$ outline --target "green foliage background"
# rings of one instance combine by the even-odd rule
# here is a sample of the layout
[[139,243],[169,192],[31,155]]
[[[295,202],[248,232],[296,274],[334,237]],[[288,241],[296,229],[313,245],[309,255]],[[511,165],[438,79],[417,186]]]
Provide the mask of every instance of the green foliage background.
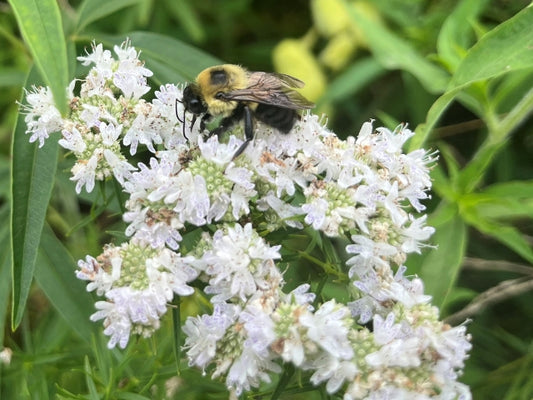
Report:
[[[88,0],[83,1],[13,0],[0,3],[0,216],[0,231],[0,334],[4,346],[14,351],[10,365],[0,364],[0,398],[146,399],[151,398],[209,399],[228,398],[224,386],[187,367],[179,350],[179,319],[202,306],[184,302],[153,339],[130,344],[125,351],[107,350],[100,326],[89,321],[95,299],[74,276],[75,261],[87,254],[98,255],[104,242],[119,241],[123,226],[118,215],[121,200],[111,189],[77,199],[68,175],[69,163],[52,139],[39,151],[29,143],[17,101],[23,99],[22,87],[43,84],[52,87],[57,103],[66,111],[65,85],[84,71],[74,60],[94,40],[110,47],[129,37],[154,75],[153,85],[191,80],[204,67],[223,62],[239,63],[253,70],[274,70],[273,55],[289,37],[309,54],[327,84],[314,100],[329,115],[329,125],[339,136],[356,135],[362,122],[372,118],[391,128],[406,120],[417,133],[410,143],[411,150],[421,146],[440,150],[439,164],[433,171],[434,186],[429,221],[438,231],[431,240],[437,247],[409,260],[409,273],[421,275],[443,314],[453,325],[472,317],[469,327],[474,347],[461,380],[471,386],[475,399],[529,399],[533,397],[533,292],[533,126],[533,8],[525,1],[377,0],[360,7],[361,2],[341,1],[343,16],[363,40],[350,54],[333,53],[346,60],[333,70],[325,67],[319,55],[334,39],[322,32],[318,1],[188,0]],[[295,382],[280,398],[338,398],[314,388]],[[278,398],[272,387],[264,389],[263,398]],[[275,65],[283,69],[283,59]]]

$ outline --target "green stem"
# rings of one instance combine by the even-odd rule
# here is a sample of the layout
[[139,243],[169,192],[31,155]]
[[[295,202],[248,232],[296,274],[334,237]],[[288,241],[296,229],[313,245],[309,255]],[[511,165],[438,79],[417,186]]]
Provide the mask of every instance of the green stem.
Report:
[[343,281],[347,281],[349,279],[348,278],[347,274],[343,273],[336,269],[331,266],[331,264],[327,263],[324,262],[302,251],[299,251],[298,254],[303,258],[321,267],[326,273],[335,275],[336,276]]
[[526,94],[506,116],[496,126],[492,133],[494,138],[497,140],[501,138],[501,140],[505,140],[510,133],[533,112],[533,89],[531,89]]

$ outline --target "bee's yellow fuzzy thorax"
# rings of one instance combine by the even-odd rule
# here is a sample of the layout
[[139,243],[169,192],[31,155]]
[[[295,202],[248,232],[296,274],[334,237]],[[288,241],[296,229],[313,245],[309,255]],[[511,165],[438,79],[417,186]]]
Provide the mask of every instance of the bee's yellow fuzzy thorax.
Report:
[[222,65],[210,67],[202,71],[196,78],[196,82],[199,87],[204,99],[207,104],[210,113],[215,116],[221,115],[225,116],[230,115],[237,105],[237,102],[233,101],[229,102],[219,100],[215,98],[216,93],[221,92],[227,93],[232,90],[247,88],[248,78],[248,71],[240,66],[231,64]]

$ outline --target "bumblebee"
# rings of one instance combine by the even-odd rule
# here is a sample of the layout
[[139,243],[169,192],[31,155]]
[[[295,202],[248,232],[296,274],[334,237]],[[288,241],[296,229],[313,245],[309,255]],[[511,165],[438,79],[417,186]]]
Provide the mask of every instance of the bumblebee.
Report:
[[186,86],[183,92],[182,102],[185,111],[193,114],[192,126],[196,121],[197,117],[201,116],[200,129],[203,131],[207,122],[214,117],[222,117],[219,126],[211,131],[211,136],[215,134],[219,136],[239,121],[244,121],[245,140],[234,155],[233,159],[240,155],[245,149],[254,136],[254,120],[257,120],[285,134],[290,131],[299,117],[298,110],[314,108],[314,104],[293,89],[304,87],[304,82],[285,74],[261,72],[251,72],[237,65],[226,64],[208,68],[199,73],[195,81]]

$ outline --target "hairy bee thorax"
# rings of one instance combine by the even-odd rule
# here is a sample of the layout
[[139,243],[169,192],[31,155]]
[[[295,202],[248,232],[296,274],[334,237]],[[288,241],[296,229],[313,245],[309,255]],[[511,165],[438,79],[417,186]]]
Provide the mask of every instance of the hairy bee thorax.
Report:
[[247,87],[248,79],[248,72],[240,66],[228,64],[208,68],[200,73],[196,79],[196,83],[199,87],[210,113],[216,116],[218,115],[227,116],[231,114],[238,104],[236,101],[228,101],[216,99],[215,96],[218,92],[226,93],[232,90],[243,89]]

